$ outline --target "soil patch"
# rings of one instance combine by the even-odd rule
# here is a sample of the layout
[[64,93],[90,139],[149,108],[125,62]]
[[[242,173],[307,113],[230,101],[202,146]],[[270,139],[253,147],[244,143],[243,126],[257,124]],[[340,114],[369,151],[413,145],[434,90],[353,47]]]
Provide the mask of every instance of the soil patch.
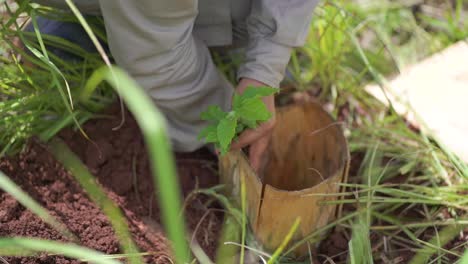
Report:
[[[146,263],[169,263],[169,247],[162,228],[159,224],[160,217],[158,203],[154,196],[154,189],[147,155],[142,136],[136,123],[129,113],[125,110],[125,122],[117,129],[121,121],[120,107],[114,105],[107,113],[111,118],[88,121],[83,128],[91,140],[85,139],[80,133],[69,130],[63,131],[60,135],[76,154],[83,160],[105,189],[109,197],[121,207],[128,220],[133,237],[142,252],[152,252],[146,259]],[[10,158],[0,159],[0,170],[9,176],[24,190],[51,212],[56,218],[64,223],[79,239],[80,244],[109,254],[120,253],[119,245],[107,218],[88,198],[77,182],[54,159],[40,144],[31,142],[22,153]],[[65,241],[67,240],[28,210],[23,207],[7,194],[0,191],[0,236],[24,236]],[[178,171],[183,192],[186,195],[196,188],[205,188],[218,184],[216,157],[204,148],[193,153],[176,154]],[[195,236],[201,246],[210,256],[214,255],[218,235],[223,217],[207,204],[211,201],[204,197],[199,196],[186,202],[186,217],[189,230],[196,231]],[[8,263],[81,263],[59,256],[49,256],[43,254],[35,257],[25,258],[7,258]]]
[[[61,132],[60,136],[83,161],[97,178],[110,198],[118,204],[127,218],[134,239],[141,251],[151,253],[144,258],[147,263],[171,263],[168,242],[160,225],[160,213],[157,200],[155,199],[150,167],[143,139],[136,122],[128,111],[125,111],[125,122],[120,126],[122,119],[119,105],[115,105],[106,112],[109,118],[92,120],[86,123],[83,128],[91,140],[86,139],[80,133],[69,129]],[[65,224],[78,239],[79,244],[110,254],[120,253],[119,245],[108,219],[90,200],[72,176],[62,168],[41,144],[32,141],[21,153],[13,157],[0,159],[0,170],[6,174],[37,201],[50,211],[52,215]],[[7,194],[0,190],[0,237],[23,236],[63,241],[68,240],[53,229]],[[188,226],[203,249],[213,258],[222,221],[219,207],[206,197],[198,196],[186,202],[186,218]],[[176,153],[178,173],[185,197],[194,189],[211,187],[218,183],[217,166],[217,159],[207,148],[191,153]],[[346,261],[348,252],[349,230],[335,229],[326,240],[321,243],[315,254],[317,263],[327,263],[332,260],[338,263]],[[49,264],[82,263],[65,257],[40,254],[34,257],[5,258],[10,264],[31,263]],[[397,248],[389,256],[380,254],[382,259],[389,259],[398,263],[406,263],[414,253],[405,248]],[[363,157],[361,152],[352,156],[351,175],[356,175]],[[466,237],[454,240],[448,247],[454,247],[466,241]],[[344,212],[355,211],[354,205],[344,205]],[[379,237],[371,236],[372,246],[379,244]]]

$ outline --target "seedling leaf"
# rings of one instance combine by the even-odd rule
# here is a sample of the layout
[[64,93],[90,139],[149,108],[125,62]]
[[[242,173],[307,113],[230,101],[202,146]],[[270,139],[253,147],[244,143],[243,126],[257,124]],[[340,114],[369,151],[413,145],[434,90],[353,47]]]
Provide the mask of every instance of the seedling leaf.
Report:
[[225,154],[228,150],[231,142],[235,135],[237,123],[237,118],[233,115],[228,115],[219,122],[217,129],[217,135],[221,148],[221,152]]
[[236,109],[240,107],[242,100],[241,96],[237,94],[234,94],[233,99],[233,109]]
[[208,109],[201,114],[201,118],[202,120],[211,121],[219,121],[225,117],[226,115],[226,114],[219,106],[215,105],[212,105],[208,107]]
[[245,124],[247,127],[251,129],[255,129],[257,126],[257,121],[249,119],[241,118],[241,122]]
[[268,120],[271,116],[271,113],[270,113],[265,105],[260,98],[250,98],[242,101],[241,105],[238,110],[237,108],[236,110],[239,115],[242,119],[251,120],[255,120],[264,121]]
[[236,133],[238,134],[242,132],[243,132],[244,128],[245,130],[245,125],[241,123],[243,123],[244,122],[239,122],[236,128]]
[[253,87],[251,86],[247,88],[246,89],[241,95],[242,99],[254,98],[258,98],[267,96],[272,95],[278,92],[279,90],[280,89],[269,87],[265,87],[267,86],[261,87]]
[[215,124],[211,124],[206,127],[200,132],[198,136],[198,140],[200,140],[204,138],[206,143],[212,142],[216,142],[217,140],[217,127]]
[[209,131],[209,132],[205,138],[205,142],[208,143],[213,143],[218,142],[217,130],[216,129]]

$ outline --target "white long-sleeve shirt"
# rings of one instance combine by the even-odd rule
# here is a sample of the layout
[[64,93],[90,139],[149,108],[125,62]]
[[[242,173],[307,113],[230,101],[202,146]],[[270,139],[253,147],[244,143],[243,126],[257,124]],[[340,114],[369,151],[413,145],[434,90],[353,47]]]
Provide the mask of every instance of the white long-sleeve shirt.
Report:
[[[305,41],[313,10],[319,0],[152,0],[74,0],[81,12],[92,14],[101,14],[104,18],[110,50],[118,65],[124,69],[146,90],[160,110],[164,113],[169,125],[169,132],[175,151],[191,151],[201,147],[204,143],[197,140],[197,134],[207,123],[200,119],[200,113],[210,105],[220,105],[225,111],[230,108],[233,90],[231,85],[216,68],[211,58],[208,47],[245,44],[245,61],[238,70],[238,78],[251,78],[277,88],[283,77],[293,47],[301,46]],[[36,0],[36,2],[67,8],[63,0]]]
[[[291,49],[303,45],[306,38],[313,10],[320,0],[159,0],[155,1],[147,0],[75,0],[76,4],[82,12],[90,14],[103,14],[108,31],[110,44],[113,53],[121,67],[137,72],[140,70],[138,58],[150,55],[145,61],[154,60],[155,65],[165,53],[177,53],[177,49],[193,35],[205,42],[207,46],[227,46],[238,42],[246,44],[246,62],[238,69],[238,78],[249,77],[275,87],[279,87],[279,82],[283,79],[285,69],[290,57]],[[37,0],[38,2],[66,8],[64,0]],[[171,58],[178,59],[177,55]]]

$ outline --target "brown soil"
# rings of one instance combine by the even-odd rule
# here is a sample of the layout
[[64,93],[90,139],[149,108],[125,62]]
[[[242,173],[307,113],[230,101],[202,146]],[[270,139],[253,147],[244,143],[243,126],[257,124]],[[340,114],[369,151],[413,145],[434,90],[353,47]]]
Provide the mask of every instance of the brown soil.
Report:
[[[59,135],[85,163],[106,190],[107,194],[121,207],[127,218],[136,243],[143,252],[154,252],[153,256],[145,258],[147,263],[168,263],[169,248],[159,221],[159,208],[154,196],[153,184],[147,155],[142,136],[135,121],[127,111],[124,126],[117,129],[121,121],[119,106],[114,106],[107,113],[114,118],[91,120],[84,125],[84,130],[92,141],[87,140],[78,132],[66,130]],[[0,160],[0,170],[4,172],[69,228],[79,239],[80,244],[109,254],[120,253],[119,246],[112,229],[106,217],[88,198],[76,181],[54,159],[40,144],[32,142],[22,153],[14,157]],[[26,236],[65,241],[67,240],[28,210],[24,208],[8,195],[0,191],[0,236]],[[217,184],[217,168],[216,157],[205,149],[193,153],[183,154],[176,154],[178,171],[183,192],[186,196],[192,189],[208,187]],[[203,196],[189,201],[186,212],[187,224],[191,230],[197,229],[196,236],[198,242],[211,257],[215,254],[216,241],[221,224],[222,216],[206,206],[207,199]],[[349,235],[341,230],[334,230],[318,249],[317,263],[323,263],[330,260],[322,256],[330,257],[335,261],[346,261]],[[49,256],[44,254],[30,258],[5,258],[10,263],[81,263],[59,256]],[[352,157],[351,176],[356,174],[363,157],[359,154]],[[344,208],[351,211],[355,208]]]
[[[108,196],[119,205],[127,218],[134,240],[143,252],[151,252],[150,256],[145,257],[146,263],[171,263],[168,242],[160,225],[158,202],[154,197],[154,191],[148,159],[142,136],[134,119],[126,112],[124,125],[115,130],[121,122],[119,106],[113,106],[108,113],[112,118],[88,121],[83,128],[92,141],[85,139],[80,133],[70,130],[63,131],[60,136],[85,163],[103,186]],[[42,145],[32,141],[22,153],[13,157],[0,159],[0,170],[6,174],[37,201],[50,211],[52,215],[65,224],[68,228],[79,239],[78,244],[110,254],[120,253],[119,245],[108,219],[88,198],[86,194],[70,174],[65,171],[45,149]],[[14,200],[12,197],[0,190],[0,237],[23,236],[63,241],[68,240]],[[198,196],[186,202],[186,219],[189,229],[195,232],[196,239],[209,256],[214,257],[218,234],[221,226],[222,217],[216,205],[212,205],[207,197]],[[205,149],[192,153],[176,154],[178,172],[184,196],[197,188],[204,188],[216,185],[218,181],[216,157]],[[335,229],[326,240],[322,242],[315,255],[314,263],[328,263],[332,260],[338,263],[346,263],[350,233],[345,229]],[[9,257],[4,259],[11,264],[24,263],[59,264],[81,262],[58,256],[51,256],[44,253],[29,258]],[[397,256],[393,254],[386,257],[398,263],[406,263],[414,253],[406,249],[400,249]],[[363,157],[362,152],[352,156],[350,175],[356,175]],[[354,205],[345,205],[344,212],[355,211]],[[466,241],[466,237],[455,241],[449,247]],[[375,245],[379,238],[371,237],[371,242]]]
[[[67,129],[60,135],[76,154],[83,160],[105,189],[109,197],[120,206],[127,218],[135,241],[143,252],[153,252],[152,256],[146,257],[146,263],[170,263],[168,244],[160,224],[158,203],[154,198],[153,184],[147,155],[142,136],[136,123],[127,111],[124,126],[114,130],[121,121],[119,107],[112,107],[108,113],[115,118],[88,121],[83,128],[92,141],[88,140],[78,133]],[[64,170],[40,144],[31,142],[23,152],[14,157],[0,159],[0,170],[9,176],[24,190],[51,212],[51,214],[64,223],[79,239],[80,244],[109,254],[120,253],[119,245],[107,218],[90,200],[72,176]],[[67,240],[7,194],[0,190],[0,236],[24,236],[65,241]],[[194,188],[206,188],[217,184],[216,165],[216,157],[205,149],[192,153],[177,154],[177,166],[183,192],[186,196]],[[199,196],[188,201],[186,211],[187,224],[191,231],[195,230],[198,242],[210,256],[214,256],[217,236],[223,217],[207,206],[208,198]],[[26,258],[5,258],[10,263],[81,263],[63,257],[42,255]]]

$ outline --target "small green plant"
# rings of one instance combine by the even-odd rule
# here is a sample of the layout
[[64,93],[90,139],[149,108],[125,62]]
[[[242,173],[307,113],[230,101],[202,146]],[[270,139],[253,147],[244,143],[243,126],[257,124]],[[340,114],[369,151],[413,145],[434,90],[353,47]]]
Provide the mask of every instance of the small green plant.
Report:
[[234,94],[233,101],[232,110],[228,112],[224,112],[219,106],[213,105],[208,107],[208,109],[201,114],[201,119],[211,123],[199,133],[198,138],[200,140],[204,139],[205,143],[214,143],[216,147],[223,154],[227,153],[233,140],[246,129],[254,129],[262,122],[268,121],[272,116],[261,98],[267,96],[277,93],[280,89],[268,87],[249,87],[241,94]]

